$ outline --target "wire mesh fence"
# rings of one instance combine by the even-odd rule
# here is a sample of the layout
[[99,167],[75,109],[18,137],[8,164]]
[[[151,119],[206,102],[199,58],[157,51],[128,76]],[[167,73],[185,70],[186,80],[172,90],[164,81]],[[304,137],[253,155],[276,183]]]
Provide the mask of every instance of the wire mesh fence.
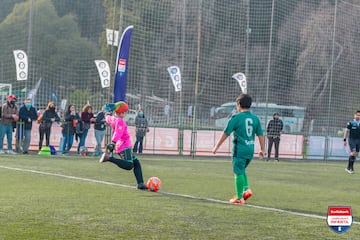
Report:
[[[103,59],[109,62],[111,70],[115,68],[117,46],[108,45],[106,29],[115,29],[121,33],[127,26],[133,25],[134,29],[131,44],[127,84],[127,101],[132,109],[143,108],[151,126],[188,129],[194,132],[201,130],[221,130],[233,110],[233,102],[241,92],[239,85],[232,77],[233,73],[244,72],[248,82],[248,92],[253,98],[253,111],[262,118],[264,128],[274,112],[279,112],[285,123],[284,133],[302,135],[306,140],[313,136],[323,137],[327,149],[329,138],[341,136],[343,129],[359,106],[358,82],[360,41],[358,36],[359,26],[360,5],[357,1],[347,0],[322,1],[236,0],[217,1],[213,0],[93,0],[89,1],[57,0],[3,0],[3,6],[0,11],[0,84],[12,84],[12,91],[21,102],[38,85],[34,102],[38,109],[44,108],[49,101],[55,101],[59,109],[63,110],[71,102],[80,108],[88,102],[98,111],[102,106],[113,99],[113,79],[109,88],[102,88],[94,60]],[[17,81],[13,53],[14,49],[23,49],[29,56],[29,78],[25,81]],[[182,91],[176,93],[166,68],[177,65],[181,71]],[[2,91],[2,101],[7,91]]]

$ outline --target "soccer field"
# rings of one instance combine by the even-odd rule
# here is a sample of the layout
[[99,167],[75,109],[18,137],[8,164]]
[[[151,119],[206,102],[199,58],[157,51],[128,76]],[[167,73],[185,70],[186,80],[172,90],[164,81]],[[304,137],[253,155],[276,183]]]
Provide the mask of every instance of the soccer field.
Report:
[[[13,156],[3,155],[0,159],[1,208],[0,213],[0,239],[165,239],[359,239],[360,233],[359,221],[360,195],[358,190],[360,175],[356,173],[351,175],[344,172],[345,162],[267,162],[254,160],[248,169],[249,180],[254,196],[243,206],[228,204],[228,200],[234,195],[233,178],[229,159],[211,158],[193,159],[189,158],[169,157],[141,156],[144,178],[157,176],[163,181],[163,188],[157,193],[136,190],[133,174],[118,168],[110,163],[99,164],[97,157],[59,156],[52,157],[33,155],[24,156],[20,155]],[[353,225],[347,232],[340,234],[333,232],[327,225],[326,221],[328,206],[352,206]]]

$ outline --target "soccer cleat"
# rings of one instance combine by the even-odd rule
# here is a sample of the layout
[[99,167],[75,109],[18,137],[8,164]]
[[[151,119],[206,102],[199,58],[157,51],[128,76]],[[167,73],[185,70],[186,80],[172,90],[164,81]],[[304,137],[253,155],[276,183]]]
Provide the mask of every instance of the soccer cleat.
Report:
[[245,202],[244,198],[239,199],[241,200],[237,199],[237,196],[234,196],[233,198],[228,201],[232,204],[241,204],[239,205],[245,204]]
[[12,150],[8,150],[7,153],[10,154],[17,154]]
[[347,169],[349,168],[345,168],[345,172],[346,171],[350,174],[354,173],[352,172],[354,171]]
[[142,190],[148,190],[148,187],[144,184],[140,184],[142,185],[138,185],[137,188],[137,189]]
[[0,150],[0,154],[5,154],[4,150]]
[[100,163],[107,162],[109,159],[109,155],[107,153],[103,153],[100,159],[99,160]]
[[244,200],[246,200],[250,198],[250,196],[251,198],[253,194],[252,193],[251,189],[247,189],[244,193],[243,191],[243,195],[242,195]]

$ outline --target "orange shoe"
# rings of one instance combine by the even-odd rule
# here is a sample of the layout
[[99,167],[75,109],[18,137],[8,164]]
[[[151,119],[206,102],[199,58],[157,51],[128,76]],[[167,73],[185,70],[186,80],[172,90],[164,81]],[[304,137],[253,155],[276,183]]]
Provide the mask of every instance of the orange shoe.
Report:
[[243,193],[243,199],[246,200],[250,198],[250,196],[251,198],[253,194],[252,193],[251,189],[249,189],[244,192]]
[[234,196],[233,198],[229,200],[230,203],[235,204],[242,204],[240,205],[245,204],[245,202],[244,198],[239,199],[241,200],[237,199],[237,196]]

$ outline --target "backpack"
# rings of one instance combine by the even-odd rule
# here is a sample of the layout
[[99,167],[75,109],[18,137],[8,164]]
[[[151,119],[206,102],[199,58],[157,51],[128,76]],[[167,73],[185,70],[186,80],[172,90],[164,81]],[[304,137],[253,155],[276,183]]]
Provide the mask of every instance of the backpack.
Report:
[[84,122],[80,120],[78,120],[76,124],[75,131],[75,139],[77,142],[79,138],[80,139],[82,137],[84,129]]
[[56,155],[56,150],[54,146],[50,145],[47,147],[49,147],[51,155]]
[[80,137],[82,136],[84,128],[84,124],[83,121],[79,120],[78,120],[76,124],[75,131],[76,135]]

